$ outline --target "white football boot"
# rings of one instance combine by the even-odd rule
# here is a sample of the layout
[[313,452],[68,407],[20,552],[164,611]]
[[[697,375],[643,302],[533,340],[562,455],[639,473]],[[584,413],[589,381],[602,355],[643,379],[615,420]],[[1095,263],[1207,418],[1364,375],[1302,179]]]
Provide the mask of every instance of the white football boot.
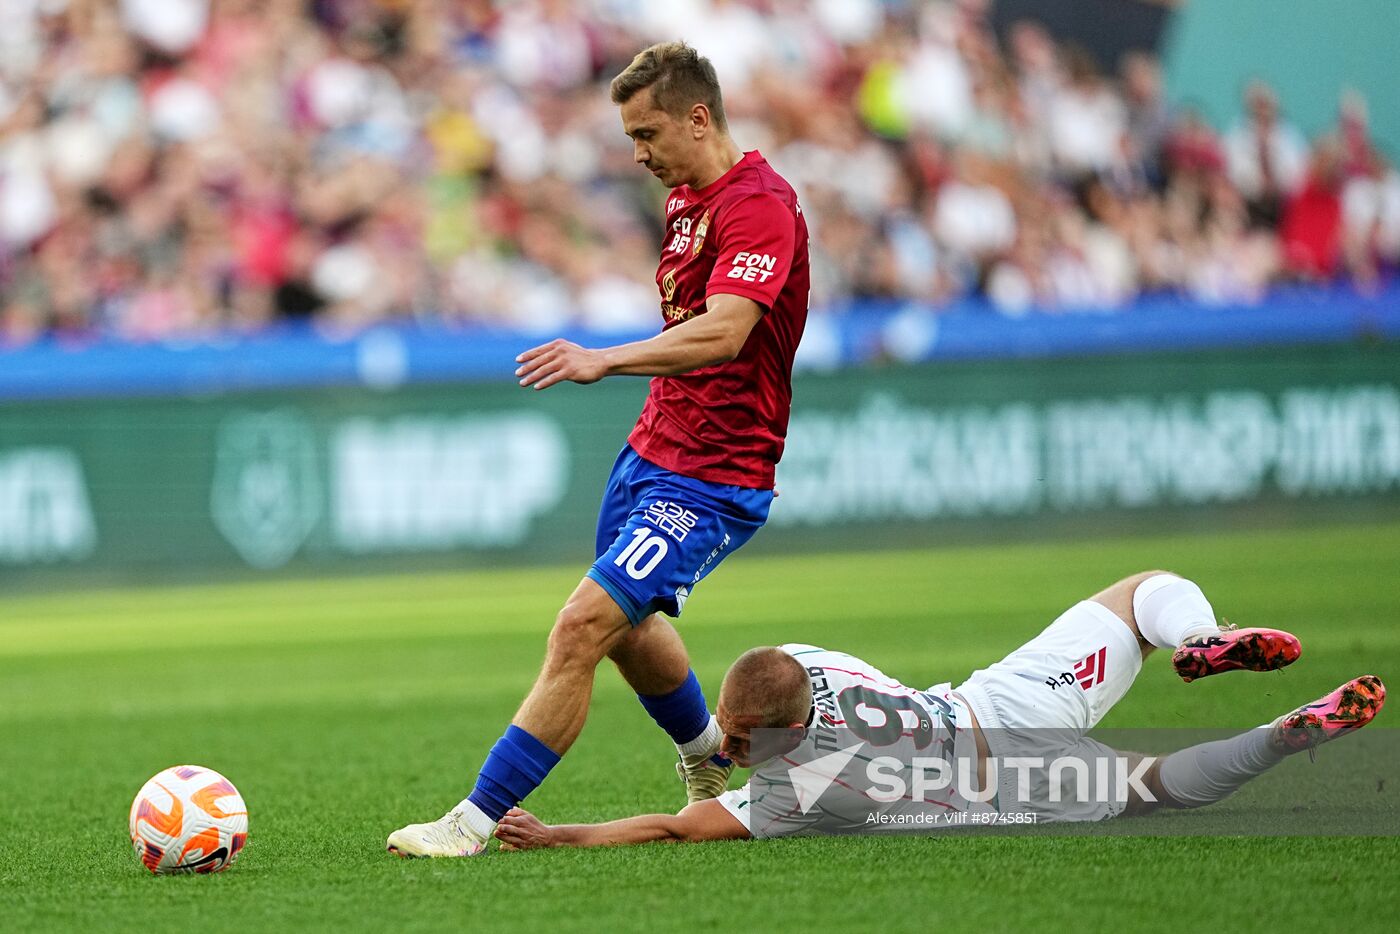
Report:
[[387,839],[387,852],[403,858],[434,857],[467,857],[480,855],[486,851],[490,833],[483,834],[471,826],[467,817],[462,810],[458,809],[449,812],[436,821],[409,825],[393,832]]
[[727,790],[730,777],[736,768],[729,760],[718,761],[718,756],[701,754],[696,756],[681,755],[676,767],[678,775],[685,785],[688,805],[720,796]]
[[735,769],[733,762],[719,755],[722,745],[723,734],[712,714],[703,733],[682,747],[678,747],[679,761],[676,765],[677,774],[685,785],[688,805],[720,796],[726,791],[731,776]]

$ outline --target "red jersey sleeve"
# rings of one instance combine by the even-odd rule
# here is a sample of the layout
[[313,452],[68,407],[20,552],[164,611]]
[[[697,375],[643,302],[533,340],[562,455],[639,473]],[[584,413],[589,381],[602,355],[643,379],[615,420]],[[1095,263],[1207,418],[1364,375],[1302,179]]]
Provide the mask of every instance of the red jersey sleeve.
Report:
[[788,278],[793,258],[796,238],[796,219],[792,210],[777,196],[766,193],[755,193],[724,206],[715,219],[718,255],[706,288],[706,295],[732,294],[751,299],[768,310],[772,307]]

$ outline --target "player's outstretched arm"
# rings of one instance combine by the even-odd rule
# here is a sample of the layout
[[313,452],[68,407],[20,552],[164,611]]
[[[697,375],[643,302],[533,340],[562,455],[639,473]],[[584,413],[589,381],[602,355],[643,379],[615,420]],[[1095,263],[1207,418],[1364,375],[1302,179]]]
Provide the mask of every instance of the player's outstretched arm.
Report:
[[763,313],[762,306],[750,299],[730,294],[715,294],[707,299],[705,313],[666,330],[650,339],[599,349],[590,349],[560,338],[526,351],[517,357],[519,366],[515,372],[521,386],[540,390],[564,381],[587,384],[612,375],[660,376],[677,375],[732,360],[738,355]]
[[510,810],[498,824],[495,834],[505,848],[523,849],[569,846],[580,847],[624,845],[663,841],[690,842],[748,838],[750,834],[740,821],[714,799],[686,806],[678,815],[652,814],[598,824],[546,825],[532,814],[519,808]]

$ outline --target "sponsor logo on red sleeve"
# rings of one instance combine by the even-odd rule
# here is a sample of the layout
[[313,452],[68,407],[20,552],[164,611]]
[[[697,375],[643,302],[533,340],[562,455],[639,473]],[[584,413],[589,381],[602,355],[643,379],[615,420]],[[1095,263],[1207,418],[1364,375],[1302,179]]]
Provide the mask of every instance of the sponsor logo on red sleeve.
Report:
[[732,262],[732,266],[727,274],[727,278],[736,279],[748,282],[765,282],[776,273],[776,257],[765,253],[739,252]]

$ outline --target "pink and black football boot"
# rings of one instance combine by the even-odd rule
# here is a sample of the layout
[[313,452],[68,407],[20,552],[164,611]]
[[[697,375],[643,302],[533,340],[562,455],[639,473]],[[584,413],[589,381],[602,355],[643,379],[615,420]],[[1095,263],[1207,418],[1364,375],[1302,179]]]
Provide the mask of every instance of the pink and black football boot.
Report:
[[1383,707],[1385,696],[1385,687],[1381,679],[1373,675],[1364,675],[1349,681],[1317,701],[1305,705],[1275,721],[1273,740],[1280,745],[1294,751],[1309,750],[1362,727],[1371,722]]
[[1231,670],[1269,671],[1282,668],[1297,660],[1301,651],[1299,640],[1291,634],[1280,630],[1264,628],[1227,628],[1216,634],[1186,640],[1173,654],[1172,663],[1177,674],[1186,682]]

